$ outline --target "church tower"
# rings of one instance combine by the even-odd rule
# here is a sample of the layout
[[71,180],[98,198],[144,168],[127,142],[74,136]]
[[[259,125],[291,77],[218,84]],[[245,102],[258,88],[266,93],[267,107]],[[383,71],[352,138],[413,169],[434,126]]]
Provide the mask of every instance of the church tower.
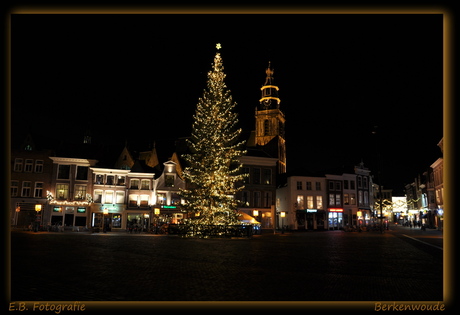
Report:
[[274,157],[278,158],[278,174],[286,173],[286,157],[285,134],[285,118],[284,114],[280,109],[280,99],[278,96],[279,87],[275,85],[273,76],[274,72],[269,61],[268,67],[266,70],[266,78],[265,83],[261,88],[262,95],[258,106],[255,111],[256,124],[255,137],[255,144]]

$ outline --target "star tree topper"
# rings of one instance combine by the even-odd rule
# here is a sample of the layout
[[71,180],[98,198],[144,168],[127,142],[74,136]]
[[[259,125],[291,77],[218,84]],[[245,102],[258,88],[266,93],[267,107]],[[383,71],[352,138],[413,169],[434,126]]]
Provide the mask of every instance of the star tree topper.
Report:
[[222,47],[220,43],[217,43],[216,46],[217,50],[221,49]]

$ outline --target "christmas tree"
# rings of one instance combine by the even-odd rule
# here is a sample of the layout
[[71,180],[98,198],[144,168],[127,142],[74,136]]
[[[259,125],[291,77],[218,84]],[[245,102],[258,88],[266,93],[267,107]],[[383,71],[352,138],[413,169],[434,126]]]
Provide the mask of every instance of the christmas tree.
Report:
[[[188,220],[187,223],[194,226],[227,225],[241,224],[237,210],[238,202],[234,197],[235,193],[244,187],[241,183],[245,175],[240,173],[241,165],[238,158],[246,153],[243,148],[245,141],[238,141],[242,129],[237,128],[237,114],[233,111],[236,105],[224,81],[226,76],[220,54],[218,50],[212,65],[212,70],[208,72],[207,88],[198,102],[194,118],[191,137],[187,142],[190,152],[182,156],[188,164],[183,173],[188,189],[182,190],[181,194],[185,200],[185,207],[190,213],[194,214],[194,218]],[[218,43],[217,49],[221,47]]]

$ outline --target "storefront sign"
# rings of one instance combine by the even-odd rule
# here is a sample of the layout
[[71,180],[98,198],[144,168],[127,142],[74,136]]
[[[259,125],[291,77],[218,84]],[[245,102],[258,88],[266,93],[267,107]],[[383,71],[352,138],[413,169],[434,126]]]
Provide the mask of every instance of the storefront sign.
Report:
[[178,207],[174,206],[165,205],[161,206],[163,209],[175,209]]
[[329,211],[332,212],[343,212],[343,208],[330,208]]
[[86,213],[86,208],[84,207],[78,207],[77,209],[77,213]]

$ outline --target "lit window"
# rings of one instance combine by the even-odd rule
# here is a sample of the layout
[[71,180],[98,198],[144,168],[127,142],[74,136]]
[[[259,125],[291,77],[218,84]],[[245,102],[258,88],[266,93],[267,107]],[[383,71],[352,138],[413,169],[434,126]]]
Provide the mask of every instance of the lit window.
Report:
[[68,184],[57,184],[56,187],[56,199],[62,200],[66,200],[68,198],[69,188]]
[[297,195],[297,209],[304,209],[304,196],[302,195]]
[[129,182],[131,183],[130,189],[138,189],[139,187],[139,180],[137,179],[133,179]]
[[75,185],[75,195],[74,199],[77,200],[82,200],[86,198],[86,185]]

